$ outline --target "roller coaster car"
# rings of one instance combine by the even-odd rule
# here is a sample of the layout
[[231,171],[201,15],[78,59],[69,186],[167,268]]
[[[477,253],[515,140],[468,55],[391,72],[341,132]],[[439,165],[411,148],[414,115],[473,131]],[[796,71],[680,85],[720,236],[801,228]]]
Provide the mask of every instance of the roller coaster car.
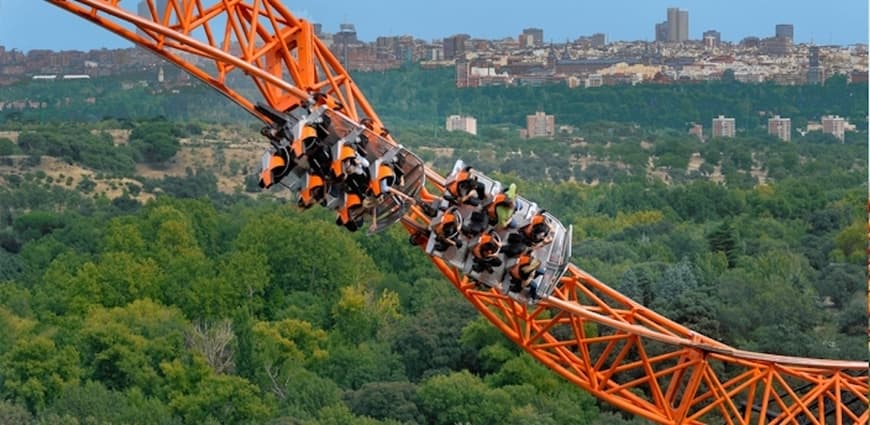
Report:
[[[353,193],[359,196],[365,214],[359,216],[352,214],[355,227],[361,226],[360,218],[375,216],[377,225],[370,227],[370,232],[378,232],[400,220],[420,193],[425,182],[425,168],[421,159],[400,145],[396,144],[326,105],[318,102],[311,104],[300,105],[284,112],[278,111],[265,104],[258,104],[255,108],[272,122],[263,133],[269,137],[275,150],[280,146],[289,151],[294,164],[282,175],[268,174],[272,184],[283,178],[284,184],[297,194],[305,188],[308,172],[325,178],[326,207],[339,211],[343,207],[346,193]],[[364,177],[354,181],[348,181],[341,166],[343,156],[348,156],[354,151]],[[269,161],[262,170],[280,169]],[[373,181],[377,183],[377,188],[373,187]]]
[[359,131],[358,135],[354,141],[358,150],[371,165],[369,172],[369,178],[383,176],[381,165],[390,166],[395,177],[389,187],[405,196],[399,196],[385,193],[381,196],[375,196],[372,190],[370,181],[368,193],[370,201],[376,204],[369,209],[374,211],[377,218],[375,228],[370,228],[370,232],[378,232],[400,220],[407,212],[410,207],[410,200],[417,198],[425,182],[425,171],[423,161],[418,157],[400,145],[395,144],[365,127],[354,122],[342,114],[332,110],[326,110],[324,115],[329,118],[336,134],[345,135]]
[[[500,230],[489,224],[484,205],[455,204],[448,195],[436,207],[438,212],[432,223],[425,251],[430,255],[441,258],[454,267],[466,273],[469,278],[496,289],[521,302],[533,305],[539,299],[550,295],[565,272],[571,255],[572,227],[566,227],[555,217],[541,209],[535,204],[519,196],[515,199],[516,208],[511,218],[514,225]],[[464,224],[463,229],[469,229],[471,220],[482,221],[483,228],[480,232],[464,231],[455,238],[458,244],[440,244],[438,240],[444,238],[437,233],[437,224],[443,222],[447,214],[456,214]],[[501,246],[498,254],[499,264],[493,262],[485,267],[475,266],[474,248],[481,242],[480,237],[485,234],[496,234]],[[502,192],[502,184],[474,170],[469,171],[483,187],[486,199],[490,201]],[[530,261],[535,258],[540,264],[530,279],[522,279],[523,284],[516,286],[517,277],[511,274],[512,269],[521,261]],[[449,182],[467,169],[461,160],[456,163],[446,181]],[[532,230],[541,231],[544,224],[547,235],[535,235]],[[510,244],[522,243],[519,248]],[[523,260],[523,255],[527,255],[529,259]]]

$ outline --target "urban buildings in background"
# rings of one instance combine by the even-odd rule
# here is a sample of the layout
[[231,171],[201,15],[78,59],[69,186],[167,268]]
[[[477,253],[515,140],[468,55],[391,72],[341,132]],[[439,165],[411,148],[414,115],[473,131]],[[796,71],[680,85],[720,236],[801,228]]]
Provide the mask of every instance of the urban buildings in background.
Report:
[[808,50],[808,64],[806,78],[806,82],[809,84],[822,84],[825,79],[825,72],[824,68],[821,64],[820,57],[820,48],[817,46],[810,46]]
[[[794,43],[795,27],[788,23],[771,23],[769,33],[746,37],[738,42],[730,41],[715,28],[704,30],[701,39],[690,39],[688,11],[670,7],[665,11],[667,20],[656,25],[656,41],[610,41],[603,32],[580,35],[574,40],[547,43],[543,28],[523,28],[517,36],[493,40],[476,38],[468,34],[457,34],[434,40],[421,40],[410,35],[378,36],[375,41],[360,40],[354,25],[348,22],[341,24],[334,33],[314,22],[314,32],[349,71],[382,71],[413,63],[425,68],[452,67],[455,72],[455,85],[460,88],[499,85],[509,86],[563,84],[573,89],[582,90],[612,85],[677,84],[727,79],[745,83],[770,83],[786,85],[823,84],[832,77],[844,78],[849,83],[866,83],[868,79],[868,45],[863,43],[846,46]],[[158,68],[166,62],[142,48],[82,51],[7,50],[0,44],[0,86],[30,80],[61,84],[73,77],[100,77],[118,75],[135,75],[137,79],[147,78],[162,85],[189,85],[189,75],[173,67],[165,67],[162,79]],[[152,14],[147,2],[139,1],[137,12],[148,18]],[[155,11],[159,16],[166,12],[167,0],[154,0]],[[3,100],[0,108],[7,104],[30,105],[27,99]],[[798,132],[822,130],[823,125],[817,121]],[[832,120],[830,132],[842,140],[837,124]],[[202,59],[182,52],[186,60],[199,64]],[[554,131],[532,132],[548,138]],[[714,127],[711,132],[713,136],[726,133]],[[847,133],[852,128],[847,123],[842,126]]]
[[775,28],[775,38],[782,39],[788,39],[791,43],[794,39],[794,28],[792,24],[777,24]]
[[721,43],[721,32],[714,30],[708,30],[703,33],[702,38],[705,48],[710,49],[718,48]]
[[722,137],[731,138],[735,137],[736,129],[736,123],[734,118],[729,118],[719,114],[719,117],[712,120],[712,137]]
[[791,118],[781,118],[778,114],[773,117],[768,119],[768,134],[772,135],[784,141],[791,141]]
[[555,136],[555,119],[553,115],[547,115],[544,111],[539,111],[532,115],[528,115],[526,118],[526,128],[519,131],[522,138],[549,138]]
[[833,116],[823,116],[821,119],[822,133],[830,134],[842,142],[845,140],[845,136],[846,122],[844,118],[835,115]]
[[446,120],[446,127],[447,131],[462,131],[473,135],[477,135],[477,122],[475,118],[471,116],[457,115],[449,115]]
[[535,28],[526,28],[521,33],[518,38],[518,42],[520,47],[538,47],[543,46],[544,42],[543,29]]
[[684,42],[689,40],[689,24],[688,11],[677,8],[667,8],[667,20],[655,25],[655,40],[659,42],[666,42],[675,43]]

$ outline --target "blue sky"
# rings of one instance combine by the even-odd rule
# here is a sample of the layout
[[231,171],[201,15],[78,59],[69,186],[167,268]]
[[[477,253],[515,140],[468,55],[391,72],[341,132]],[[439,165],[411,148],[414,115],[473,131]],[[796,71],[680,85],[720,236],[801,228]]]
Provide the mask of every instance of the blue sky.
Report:
[[[608,40],[652,40],[654,24],[665,20],[667,7],[678,7],[689,11],[690,38],[699,39],[703,30],[714,29],[720,31],[724,40],[737,41],[748,35],[764,37],[773,35],[775,24],[788,23],[795,25],[795,41],[822,44],[841,44],[868,43],[868,0],[862,0],[672,0],[616,0],[594,1],[560,0],[441,0],[437,2],[413,0],[393,1],[331,0],[284,0],[285,5],[298,16],[322,23],[325,32],[335,32],[341,22],[355,23],[360,39],[372,41],[379,35],[410,34],[428,41],[461,32],[484,38],[514,37],[527,27],[543,28],[546,41],[559,42],[598,32],[606,33]],[[41,0],[0,0],[0,45],[24,51],[35,49],[87,49],[129,47],[128,42]],[[122,0],[122,5],[134,10],[137,0]]]

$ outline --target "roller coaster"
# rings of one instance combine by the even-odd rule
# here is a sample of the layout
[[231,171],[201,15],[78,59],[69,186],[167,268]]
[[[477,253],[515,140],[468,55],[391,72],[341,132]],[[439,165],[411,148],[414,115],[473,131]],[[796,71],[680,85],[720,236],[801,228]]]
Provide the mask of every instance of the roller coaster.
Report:
[[[280,0],[143,0],[135,11],[118,0],[45,0],[146,48],[201,80],[261,120],[268,145],[261,161],[260,186],[284,185],[295,193],[299,207],[321,206],[336,211],[336,223],[354,231],[367,226],[370,233],[400,222],[423,252],[466,299],[513,342],[563,378],[623,411],[663,424],[835,424],[868,423],[868,366],[866,362],[802,358],[742,351],[695,332],[664,317],[617,292],[568,261],[571,255],[571,228],[510,188],[458,162],[446,179],[428,167],[418,157],[396,142],[341,64],[314,32],[311,22],[295,17]],[[258,91],[254,100],[233,84],[240,76],[251,80]]]

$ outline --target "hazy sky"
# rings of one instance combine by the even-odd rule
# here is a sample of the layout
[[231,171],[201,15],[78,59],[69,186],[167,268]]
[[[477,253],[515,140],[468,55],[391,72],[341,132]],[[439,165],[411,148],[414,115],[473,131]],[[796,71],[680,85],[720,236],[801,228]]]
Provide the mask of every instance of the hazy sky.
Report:
[[[321,23],[325,32],[336,32],[341,22],[354,23],[361,40],[372,41],[378,36],[410,34],[426,40],[438,39],[457,33],[468,33],[474,37],[491,38],[516,37],[526,27],[543,27],[546,41],[561,42],[597,32],[604,32],[609,40],[653,40],[655,23],[666,20],[666,7],[679,7],[689,12],[690,38],[699,40],[703,31],[713,28],[721,32],[723,40],[736,41],[750,35],[765,37],[773,35],[775,24],[793,23],[796,41],[820,44],[841,44],[868,43],[868,0],[602,0],[448,0],[430,1],[408,0],[285,0],[284,4],[296,15]],[[24,51],[35,49],[79,49],[129,47],[130,43],[58,8],[42,0],[0,0],[0,45]],[[138,0],[122,0],[122,5],[134,11]],[[205,0],[205,4],[213,4],[215,0]]]

